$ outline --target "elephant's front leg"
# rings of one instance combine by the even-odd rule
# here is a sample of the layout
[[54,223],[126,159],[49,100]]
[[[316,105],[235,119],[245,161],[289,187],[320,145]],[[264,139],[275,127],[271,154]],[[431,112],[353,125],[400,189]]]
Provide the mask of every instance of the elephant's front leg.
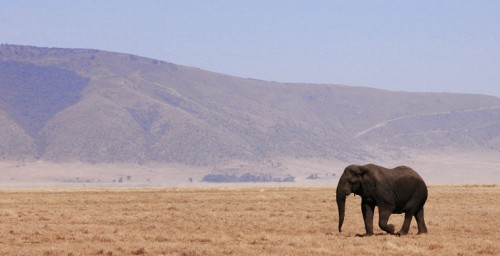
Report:
[[365,227],[366,233],[362,236],[369,236],[373,235],[373,221],[374,211],[375,205],[367,202],[366,200],[363,200],[361,204],[362,211]]

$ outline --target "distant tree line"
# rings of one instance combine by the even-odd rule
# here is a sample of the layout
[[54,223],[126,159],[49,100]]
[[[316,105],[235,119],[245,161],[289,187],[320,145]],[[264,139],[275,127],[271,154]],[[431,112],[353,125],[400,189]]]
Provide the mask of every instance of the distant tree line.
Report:
[[258,174],[246,173],[240,176],[232,174],[208,174],[204,176],[202,180],[203,182],[224,183],[252,182],[294,182],[296,177],[289,175],[284,176],[286,177],[274,177],[269,174]]

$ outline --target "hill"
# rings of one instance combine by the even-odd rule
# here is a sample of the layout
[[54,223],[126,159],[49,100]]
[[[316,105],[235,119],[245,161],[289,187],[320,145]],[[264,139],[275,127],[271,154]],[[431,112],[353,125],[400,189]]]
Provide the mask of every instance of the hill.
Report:
[[483,152],[496,155],[500,153],[500,98],[491,96],[444,93],[420,93],[396,92],[367,88],[336,85],[289,84],[234,77],[133,55],[94,50],[50,48],[10,45],[0,45],[0,161],[28,161],[39,160],[58,163],[79,162],[89,163],[178,164],[223,169],[250,163],[264,169],[279,169],[287,161],[319,159],[342,162],[362,162],[376,160],[397,163],[417,154],[479,154]]

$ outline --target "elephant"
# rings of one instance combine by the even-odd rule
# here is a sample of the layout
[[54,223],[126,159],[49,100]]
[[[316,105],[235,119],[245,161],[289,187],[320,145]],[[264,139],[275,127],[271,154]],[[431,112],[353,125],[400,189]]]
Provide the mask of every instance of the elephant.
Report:
[[[373,235],[373,219],[375,206],[378,206],[379,216],[379,227],[384,231],[393,235],[406,235],[409,231],[412,216],[416,218],[418,229],[418,234],[427,233],[427,229],[424,219],[424,205],[427,199],[428,193],[427,186],[419,174],[409,167],[401,166],[391,169],[386,168],[373,164],[365,165],[350,165],[346,167],[340,178],[336,191],[336,199],[338,207],[339,220],[338,229],[341,233],[345,214],[345,201],[347,196],[352,193],[362,197],[361,207],[366,233],[358,236],[369,236]],[[396,233],[392,224],[388,224],[389,216],[394,213],[398,214],[405,213],[404,222],[400,231]]]

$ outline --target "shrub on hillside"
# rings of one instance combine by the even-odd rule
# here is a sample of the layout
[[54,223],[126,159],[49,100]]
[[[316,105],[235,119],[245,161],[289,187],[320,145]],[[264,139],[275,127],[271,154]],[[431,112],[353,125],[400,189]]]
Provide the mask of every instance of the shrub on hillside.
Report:
[[274,177],[269,174],[260,174],[246,173],[240,176],[237,176],[233,174],[209,174],[205,175],[202,179],[203,182],[226,183],[249,182],[294,182],[296,177],[289,175],[282,177]]

